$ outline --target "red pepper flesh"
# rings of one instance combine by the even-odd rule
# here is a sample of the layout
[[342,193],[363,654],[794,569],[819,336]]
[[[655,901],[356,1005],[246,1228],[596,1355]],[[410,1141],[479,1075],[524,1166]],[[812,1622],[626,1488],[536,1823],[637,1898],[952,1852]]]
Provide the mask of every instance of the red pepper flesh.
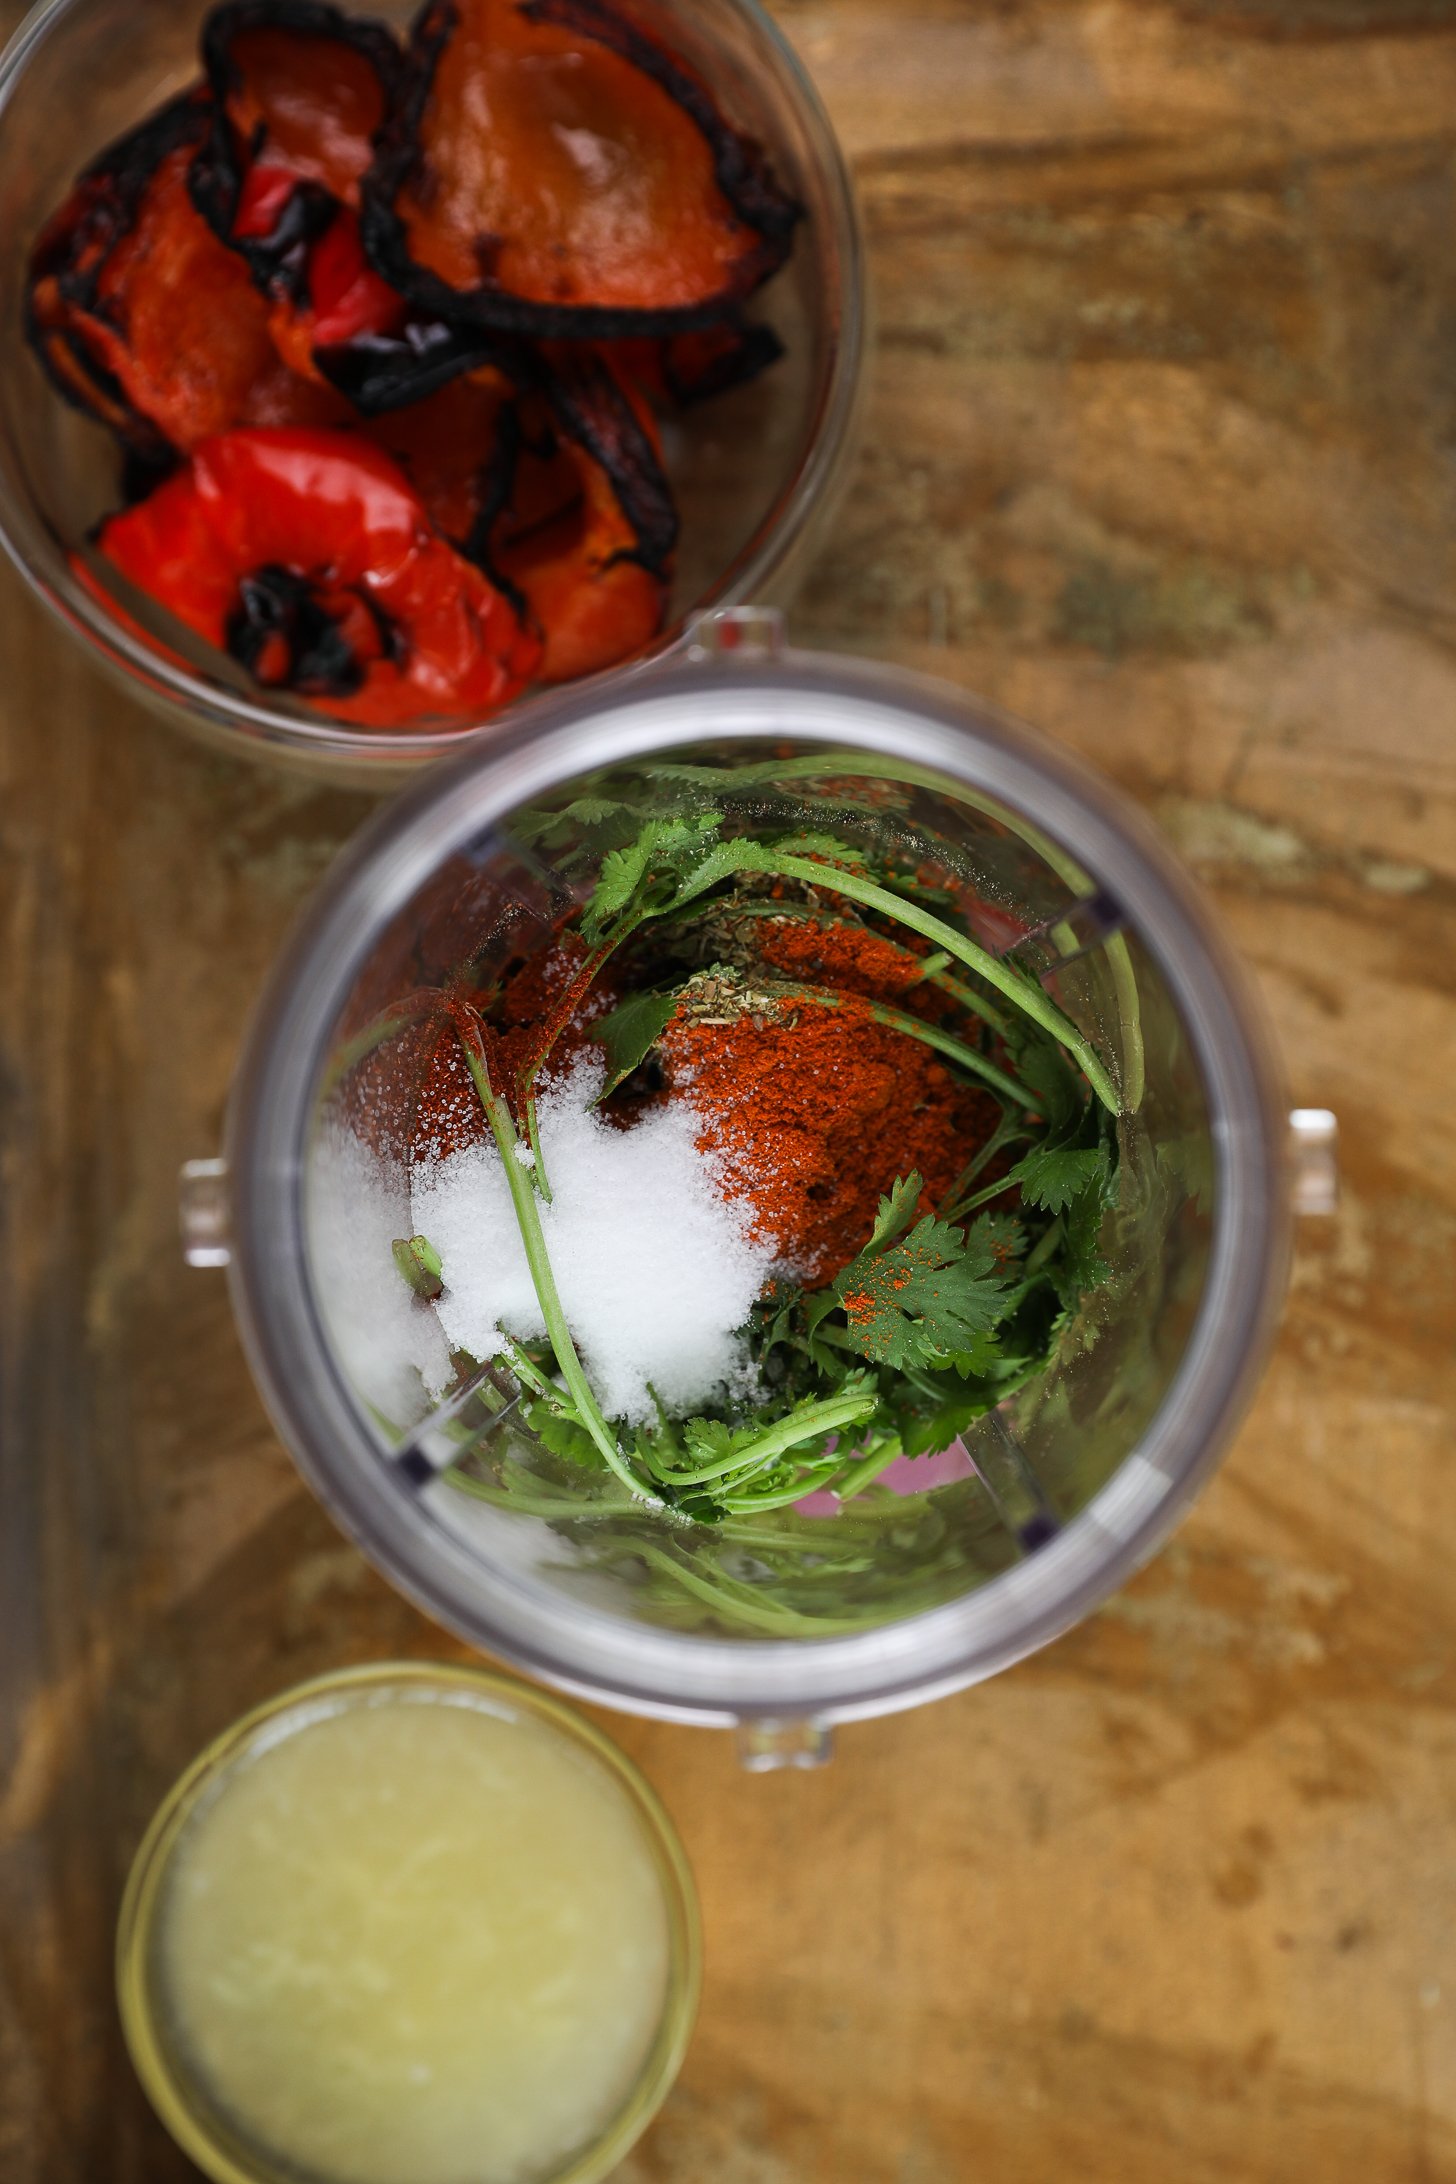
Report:
[[192,205],[187,179],[197,144],[210,122],[210,104],[200,91],[174,102],[104,154],[87,172],[41,236],[32,257],[28,328],[47,370],[66,396],[118,432],[135,450],[154,458],[170,450],[188,451],[205,438],[239,424],[336,422],[347,414],[337,395],[294,379],[279,359],[270,336],[267,307],[240,260],[220,244]]
[[664,332],[712,322],[784,263],[800,208],[776,184],[759,148],[729,126],[689,68],[604,0],[430,0],[411,35],[405,87],[379,140],[378,156],[363,186],[364,243],[379,271],[425,310],[531,336],[595,337]]
[[556,343],[518,357],[516,379],[488,370],[457,379],[431,398],[377,420],[368,429],[404,466],[437,528],[521,601],[543,640],[539,679],[553,683],[597,671],[645,650],[662,626],[672,568],[677,524],[651,412],[603,360]]
[[405,300],[366,263],[358,231],[359,186],[372,158],[372,140],[389,110],[400,64],[400,52],[385,27],[351,18],[323,0],[230,0],[207,17],[202,53],[215,103],[211,128],[193,166],[193,199],[221,240],[242,255],[272,306],[274,339],[291,368],[306,377],[324,379],[314,351],[346,344],[361,333],[396,334],[409,316]]
[[198,447],[190,464],[137,506],[109,520],[98,537],[99,550],[121,574],[211,643],[231,651],[267,686],[293,689],[344,722],[384,730],[437,718],[483,720],[519,693],[536,671],[541,649],[509,598],[438,535],[403,472],[383,451],[351,433],[276,430],[227,433]]

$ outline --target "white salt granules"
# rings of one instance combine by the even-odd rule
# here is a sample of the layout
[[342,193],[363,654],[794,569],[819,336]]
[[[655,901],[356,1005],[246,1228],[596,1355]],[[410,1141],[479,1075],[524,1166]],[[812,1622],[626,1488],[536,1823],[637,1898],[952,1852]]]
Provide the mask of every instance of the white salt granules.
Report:
[[[701,1123],[687,1103],[665,1103],[625,1130],[606,1123],[589,1105],[603,1081],[600,1066],[584,1062],[540,1100],[538,1139],[553,1201],[539,1204],[542,1226],[565,1317],[604,1415],[638,1424],[655,1415],[649,1385],[670,1411],[690,1411],[724,1384],[739,1384],[746,1363],[737,1335],[775,1263],[775,1245],[752,1235],[749,1210],[722,1197],[715,1164],[695,1143]],[[545,1333],[499,1153],[492,1143],[414,1165],[411,1228],[427,1237],[441,1257],[445,1289],[435,1309],[450,1344],[486,1358],[497,1329],[524,1339]]]
[[321,1135],[309,1165],[307,1203],[311,1266],[321,1310],[344,1367],[359,1395],[398,1429],[415,1423],[450,1381],[452,1371],[447,1343],[433,1310],[409,1290],[392,1259],[392,1242],[410,1235],[407,1179],[402,1165],[387,1164],[349,1130],[331,1124]]

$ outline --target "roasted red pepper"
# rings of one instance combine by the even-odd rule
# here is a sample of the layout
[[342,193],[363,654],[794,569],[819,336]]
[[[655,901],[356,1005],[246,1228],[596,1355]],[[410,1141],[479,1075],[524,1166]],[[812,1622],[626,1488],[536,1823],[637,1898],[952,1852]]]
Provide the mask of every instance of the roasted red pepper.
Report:
[[360,184],[396,86],[402,56],[385,27],[349,17],[323,0],[230,0],[209,15],[202,40],[203,59],[214,100],[211,123],[191,172],[194,200],[219,238],[244,258],[272,307],[273,334],[281,353],[301,375],[321,377],[314,352],[344,346],[361,333],[396,334],[409,314],[404,299],[366,264],[356,218]]
[[67,397],[116,430],[134,450],[153,459],[241,423],[333,422],[347,414],[337,396],[299,382],[283,365],[270,338],[267,309],[239,259],[220,245],[191,203],[187,175],[212,114],[206,93],[194,92],[174,102],[110,149],[83,175],[70,199],[45,230],[31,258],[28,330],[51,377]]
[[[646,566],[636,555],[635,538],[609,474],[580,448],[562,441],[549,483],[561,484],[560,463],[577,488],[558,512],[533,524],[520,524],[515,495],[491,527],[489,566],[520,595],[544,640],[539,676],[543,682],[560,682],[597,672],[644,651],[661,629],[669,587],[665,570]],[[520,462],[515,493],[529,507],[531,458],[527,453]]]
[[486,718],[521,690],[537,669],[541,649],[508,596],[437,534],[404,474],[384,452],[354,434],[285,430],[229,433],[200,446],[189,464],[138,506],[108,521],[98,537],[100,551],[122,575],[208,641],[226,649],[263,684],[315,700],[340,720],[372,728],[406,727],[433,716]]
[[[486,564],[521,595],[545,640],[540,679],[556,683],[598,671],[643,651],[663,625],[679,527],[649,410],[604,363],[588,351],[554,345],[547,357],[544,391],[522,399],[520,449],[510,491],[491,528]],[[575,488],[563,505],[551,511],[550,501],[568,479]],[[547,453],[554,424],[556,447]]]
[[717,325],[672,336],[616,341],[605,345],[615,367],[657,401],[688,407],[752,380],[784,356],[784,344],[770,327],[731,318]]
[[730,126],[687,66],[603,0],[429,0],[410,41],[405,87],[381,136],[378,157],[363,186],[364,244],[379,272],[426,311],[538,337],[602,337],[671,332],[714,322],[784,262],[799,208],[776,184],[760,149]]
[[519,356],[514,380],[492,371],[460,379],[429,400],[378,422],[371,431],[404,464],[438,529],[521,601],[543,638],[540,680],[559,681],[596,671],[641,651],[661,628],[676,545],[677,521],[649,409],[602,359],[572,345],[554,344]]
[[678,522],[649,402],[684,404],[750,377],[781,353],[775,335],[746,321],[744,298],[786,257],[799,208],[778,188],[758,148],[728,125],[691,69],[605,0],[427,0],[405,55],[386,27],[346,16],[328,0],[224,0],[203,26],[205,83],[170,104],[94,164],[38,243],[31,268],[30,331],[56,384],[119,433],[128,451],[126,490],[157,489],[100,531],[100,552],[133,584],[234,657],[265,687],[293,691],[342,719],[384,729],[431,717],[483,718],[532,680],[588,674],[642,651],[661,629],[672,579]]
[[508,458],[516,392],[514,383],[495,371],[485,370],[458,377],[429,397],[374,420],[366,427],[369,437],[398,460],[420,496],[435,527],[463,552],[476,534],[483,509],[500,491],[491,481],[495,468]]

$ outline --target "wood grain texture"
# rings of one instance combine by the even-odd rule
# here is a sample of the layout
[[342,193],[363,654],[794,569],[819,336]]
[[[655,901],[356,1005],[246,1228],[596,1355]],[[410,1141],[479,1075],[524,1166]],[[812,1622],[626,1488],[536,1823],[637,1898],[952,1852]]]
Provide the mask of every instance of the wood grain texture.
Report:
[[[876,281],[880,340],[863,470],[798,622],[804,639],[926,666],[1035,719],[1101,765],[1159,818],[1202,875],[1273,1004],[1295,1097],[1341,1113],[1347,1193],[1339,1222],[1304,1235],[1275,1366],[1230,1462],[1174,1546],[1088,1625],[996,1683],[916,1715],[849,1731],[824,1775],[743,1779],[723,1738],[618,1721],[682,1825],[705,1895],[710,1967],[700,2030],[683,2082],[620,2184],[1216,2184],[1437,2184],[1456,2177],[1456,1479],[1450,1454],[1456,1315],[1456,252],[1456,8],[1444,0],[785,0],[779,12],[823,88],[860,176]],[[103,686],[9,580],[3,583],[0,1382],[4,1466],[0,1776],[0,2176],[8,2184],[165,2184],[193,2173],[149,2117],[123,2058],[110,1993],[111,1932],[123,1871],[157,1795],[208,1735],[286,1681],[349,1659],[455,1650],[366,1569],[301,1490],[250,1389],[220,1283],[180,1268],[172,1214],[178,1161],[212,1149],[244,1013],[289,920],[364,806],[203,756]]]

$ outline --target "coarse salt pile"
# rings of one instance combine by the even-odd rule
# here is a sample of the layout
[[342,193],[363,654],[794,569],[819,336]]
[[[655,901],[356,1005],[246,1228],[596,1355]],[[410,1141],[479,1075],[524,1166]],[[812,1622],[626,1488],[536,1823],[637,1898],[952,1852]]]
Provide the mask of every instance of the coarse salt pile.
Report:
[[[667,1101],[624,1130],[603,1120],[591,1105],[603,1082],[600,1063],[583,1062],[541,1098],[538,1139],[553,1199],[540,1205],[542,1228],[563,1310],[604,1415],[636,1424],[654,1417],[653,1392],[670,1412],[689,1412],[725,1386],[741,1391],[748,1362],[738,1332],[774,1267],[778,1247],[753,1231],[751,1207],[725,1198],[714,1158],[698,1147],[699,1120],[687,1103]],[[445,1287],[435,1309],[449,1344],[488,1358],[496,1329],[526,1340],[545,1332],[499,1153],[492,1143],[467,1147],[414,1164],[411,1219],[440,1255]]]
[[421,1397],[438,1398],[453,1374],[448,1347],[434,1312],[405,1285],[392,1259],[392,1240],[408,1234],[409,1208],[404,1178],[349,1129],[331,1125],[322,1135],[309,1167],[308,1214],[314,1281],[320,1306],[346,1371],[358,1393],[398,1430],[417,1421],[426,1407]]

